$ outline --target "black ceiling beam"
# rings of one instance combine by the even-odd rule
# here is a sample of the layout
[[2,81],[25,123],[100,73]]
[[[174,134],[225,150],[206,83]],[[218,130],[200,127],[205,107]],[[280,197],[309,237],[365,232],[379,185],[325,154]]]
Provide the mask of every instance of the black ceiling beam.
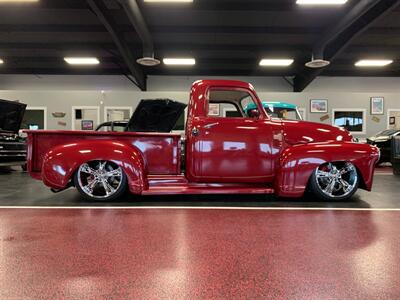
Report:
[[[343,19],[334,26],[328,30],[326,34],[320,38],[313,48],[313,58],[323,59],[331,61],[342,51],[346,48],[353,39],[373,24],[378,19],[393,9],[400,4],[400,0],[360,0],[345,16]],[[323,68],[317,69],[310,69],[304,67],[302,71],[294,77],[294,92],[301,92],[319,75],[323,72]]]
[[[163,43],[159,46],[162,50],[181,51],[214,50],[240,51],[259,52],[273,52],[277,51],[279,52],[284,51],[290,52],[311,51],[311,49],[304,44],[294,44],[289,46],[286,44],[253,44],[249,45],[239,44],[226,44],[204,43],[198,42],[200,43]],[[105,49],[116,49],[116,44],[104,42],[87,42],[83,44],[75,42],[65,42],[49,41],[45,43],[36,42],[38,43],[22,42],[18,43],[0,42],[0,49],[28,49],[35,50],[45,49],[70,50]],[[125,43],[131,47],[140,47],[140,43]]]
[[46,75],[119,75],[123,74],[124,70],[126,72],[130,70],[110,69],[96,69],[96,70],[69,68],[31,68],[27,67],[23,68],[8,68],[2,67],[0,70],[0,74],[13,74]]
[[119,0],[119,2],[123,8],[136,32],[139,36],[143,43],[143,57],[154,57],[154,44],[153,39],[150,33],[150,31],[145,21],[144,17],[136,0]]
[[105,27],[110,34],[119,52],[123,59],[131,74],[135,79],[138,86],[142,91],[145,91],[147,87],[146,84],[146,76],[143,71],[136,63],[135,57],[133,55],[133,51],[125,40],[123,36],[117,29],[118,28],[114,21],[112,16],[107,8],[104,4],[102,0],[86,0],[88,4],[100,21]]
[[[291,34],[295,35],[316,34],[321,34],[322,32],[320,28],[298,27],[286,27],[264,26],[150,26],[149,30],[154,33],[167,33],[171,34],[176,33],[244,33],[275,34]],[[107,32],[103,25],[99,25],[53,24],[39,25],[33,24],[0,24],[0,32]],[[133,32],[133,29],[131,25],[118,25],[118,31],[123,32]],[[382,28],[379,33],[388,32],[386,28]],[[400,28],[396,28],[399,32]],[[390,28],[390,30],[396,30],[391,28]]]

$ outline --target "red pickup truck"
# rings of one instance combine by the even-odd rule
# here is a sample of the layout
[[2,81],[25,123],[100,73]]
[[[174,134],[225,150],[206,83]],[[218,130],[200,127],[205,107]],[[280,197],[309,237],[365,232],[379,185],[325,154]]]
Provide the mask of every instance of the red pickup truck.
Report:
[[[184,107],[177,102],[165,100],[163,105],[155,105],[152,100],[140,104],[128,125],[126,132],[42,131],[28,131],[28,169],[32,177],[40,180],[57,192],[74,185],[85,198],[96,200],[112,200],[118,198],[128,189],[133,194],[149,195],[162,194],[198,194],[227,193],[238,194],[273,193],[283,197],[301,197],[307,189],[323,200],[342,200],[350,198],[358,188],[371,190],[374,168],[380,154],[378,148],[366,144],[354,143],[350,134],[344,129],[323,124],[294,120],[272,119],[264,109],[251,84],[238,81],[216,80],[202,80],[194,83],[191,90],[185,134],[183,140],[179,134],[169,133]],[[226,116],[225,111],[237,111],[234,116]]]

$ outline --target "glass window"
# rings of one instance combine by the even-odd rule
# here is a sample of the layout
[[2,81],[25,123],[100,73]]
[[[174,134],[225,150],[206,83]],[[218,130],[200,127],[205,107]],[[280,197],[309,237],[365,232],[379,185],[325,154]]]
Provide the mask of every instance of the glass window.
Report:
[[185,129],[185,112],[186,114],[185,110],[180,116],[174,128],[173,129],[173,130],[178,131],[186,130]]
[[21,124],[21,129],[44,129],[45,114],[44,110],[33,110],[27,109],[25,112],[22,123]]
[[334,114],[334,125],[342,127],[351,132],[363,132],[364,126],[364,115],[362,111],[335,111]]
[[106,113],[106,121],[114,121],[129,120],[131,116],[131,110],[128,108],[107,108]]
[[239,90],[232,90],[212,89],[209,94],[208,112],[208,116],[233,118],[231,117],[253,117],[259,114],[257,107],[251,96],[247,91]]

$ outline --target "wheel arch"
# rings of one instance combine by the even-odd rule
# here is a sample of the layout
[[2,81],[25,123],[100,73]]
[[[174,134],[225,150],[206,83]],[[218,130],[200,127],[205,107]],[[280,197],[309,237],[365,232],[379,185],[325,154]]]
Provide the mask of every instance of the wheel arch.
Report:
[[97,141],[84,141],[72,144],[59,145],[48,151],[45,155],[42,166],[42,179],[45,184],[51,188],[60,189],[65,188],[73,178],[80,165],[86,162],[97,160],[106,160],[111,161],[120,166],[123,170],[127,177],[129,189],[132,193],[139,194],[144,190],[148,189],[147,174],[148,176],[147,166],[146,162],[140,150],[136,147],[126,143],[107,140],[101,140]]
[[369,145],[344,142],[342,143],[333,143],[295,145],[284,150],[281,156],[275,180],[274,187],[277,195],[284,197],[301,197],[307,189],[312,172],[321,165],[328,162],[350,162],[356,167],[359,177],[359,188],[363,189],[370,190],[372,185],[375,164],[379,158],[379,150],[375,147]]

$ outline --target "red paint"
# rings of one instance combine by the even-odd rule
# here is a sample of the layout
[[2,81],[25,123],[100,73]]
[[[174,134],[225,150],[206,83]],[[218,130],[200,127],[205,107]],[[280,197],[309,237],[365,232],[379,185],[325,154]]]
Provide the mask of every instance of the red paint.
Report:
[[[331,161],[350,161],[357,167],[362,179],[360,187],[369,190],[371,189],[374,167],[379,155],[378,149],[369,145],[351,143],[352,137],[346,130],[323,124],[300,121],[283,121],[279,119],[271,119],[266,113],[252,86],[241,81],[206,80],[195,82],[192,87],[189,105],[186,132],[186,162],[185,181],[181,181],[178,188],[167,185],[180,174],[180,156],[179,135],[171,134],[61,131],[28,131],[28,168],[34,178],[42,178],[46,185],[59,189],[66,186],[77,167],[85,161],[100,159],[113,160],[123,167],[127,174],[131,192],[149,194],[192,193],[209,193],[272,192],[271,186],[279,196],[296,197],[303,195],[312,171],[321,164]],[[247,91],[261,112],[258,118],[224,118],[207,116],[209,88]],[[164,179],[149,184],[147,175],[169,175]],[[56,150],[62,154],[57,159],[49,152]],[[67,145],[73,145],[73,151],[68,149]],[[198,136],[192,133],[194,129],[198,131]],[[215,189],[209,184],[215,184]]]
[[0,209],[1,226],[0,299],[398,299],[400,294],[400,217],[399,212],[365,211],[309,211],[231,210],[219,209],[185,210],[172,208],[167,210],[150,209]]

